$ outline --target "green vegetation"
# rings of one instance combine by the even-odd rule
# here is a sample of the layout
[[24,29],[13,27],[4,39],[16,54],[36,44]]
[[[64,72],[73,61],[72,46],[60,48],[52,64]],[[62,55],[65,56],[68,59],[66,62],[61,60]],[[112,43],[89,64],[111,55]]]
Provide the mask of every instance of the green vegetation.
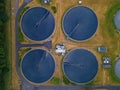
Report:
[[3,27],[8,19],[7,13],[4,11],[6,11],[5,8],[5,2],[6,1],[2,0],[0,2],[0,28],[1,26],[0,30],[3,28],[5,27]]
[[112,7],[108,9],[107,13],[105,14],[106,20],[105,25],[106,29],[109,33],[109,34],[113,39],[116,38],[117,34],[116,36],[117,32],[116,27],[115,27],[113,19],[115,14],[120,8],[120,3],[115,3],[115,5],[114,3]]
[[63,82],[67,85],[77,85],[73,83],[68,80],[64,74],[63,76]]
[[51,6],[51,10],[52,9],[54,13],[57,13],[57,8],[55,6]]
[[[63,80],[64,84],[69,85],[77,85],[73,83],[68,80],[65,76],[64,74],[63,76]],[[86,84],[85,85],[93,85],[94,83],[94,81],[92,81]],[[84,84],[82,85],[84,86]]]
[[21,18],[25,11],[29,9],[31,7],[26,7],[22,9],[18,18],[19,23],[21,19]]
[[20,25],[18,28],[18,40],[19,42],[23,42],[24,41],[24,37],[21,31]]
[[[19,24],[18,31],[18,40],[19,42],[23,42],[24,41],[24,37],[21,31],[21,28]],[[18,22],[20,23],[20,19],[21,21],[22,16],[26,10],[27,10],[31,7],[25,7],[25,9],[24,7],[20,13],[20,14],[18,18]]]
[[64,74],[63,76],[63,82],[67,85],[71,84],[70,83],[70,82],[65,76]]
[[51,80],[51,84],[52,83],[56,85],[58,85],[62,82],[61,81],[59,78],[55,77],[54,76]]
[[116,61],[115,62],[117,55],[115,54],[119,52],[117,52],[117,46],[118,48],[117,43],[120,37],[117,30],[116,29],[115,24],[114,26],[114,22],[113,19],[114,21],[114,16],[116,12],[120,9],[120,2],[113,2],[111,7],[109,8],[108,9],[105,15],[105,22],[104,26],[105,28],[104,29],[106,30],[103,30],[103,37],[106,38],[105,43],[109,41],[111,41],[105,46],[108,46],[109,47],[109,46],[113,48],[111,49],[112,48],[107,48],[110,50],[106,53],[106,55],[111,57],[112,61],[111,59],[111,64],[112,66],[110,70],[109,68],[109,74],[112,82],[115,83],[120,83],[120,81],[117,77],[114,72],[114,65]]
[[20,68],[21,60],[22,60],[20,56],[18,59],[18,64]]
[[[113,60],[111,62],[111,66],[112,66],[110,70],[109,69],[109,74],[113,83],[120,83],[120,79],[116,76],[114,70],[114,66],[116,62],[117,61]],[[114,58],[115,60],[115,57]]]
[[18,64],[20,68],[21,61],[24,54],[30,50],[32,49],[30,48],[24,48],[20,50],[19,53]]
[[9,77],[10,76],[7,76],[9,71],[9,67],[7,57],[7,41],[5,37],[6,37],[6,31],[7,31],[5,27],[6,27],[6,23],[8,20],[8,16],[6,10],[6,6],[5,8],[6,5],[5,0],[0,0],[0,90],[6,90],[7,88],[5,87],[9,87],[5,84],[10,81],[5,79]]
[[87,83],[86,85],[94,85],[94,81],[95,83],[94,79],[93,81]]

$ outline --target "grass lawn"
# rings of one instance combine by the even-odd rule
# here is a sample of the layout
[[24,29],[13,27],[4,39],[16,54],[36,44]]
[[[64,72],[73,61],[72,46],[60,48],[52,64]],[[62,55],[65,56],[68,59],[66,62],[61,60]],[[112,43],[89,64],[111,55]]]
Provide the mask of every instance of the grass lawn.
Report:
[[26,13],[24,12],[30,8],[31,7],[24,7],[20,13],[19,18],[18,16],[18,21],[19,23],[21,19],[23,14]]
[[23,8],[23,9],[20,14],[18,18],[19,25],[18,28],[18,40],[19,42],[23,42],[24,40],[24,36],[22,32],[21,33],[20,21],[22,17],[22,16],[25,12],[25,11],[29,9],[31,7],[27,7]]
[[115,84],[119,84],[118,83],[120,84],[120,79],[116,76],[114,70],[114,66],[116,62],[117,61],[113,61],[112,59],[111,65],[112,63],[112,67],[109,71],[109,74],[113,83]]
[[54,13],[57,13],[57,8],[55,6],[51,6],[51,10],[52,9]]
[[102,35],[103,33],[103,38],[105,38],[104,43],[107,43],[105,45],[107,46],[109,50],[105,55],[110,56],[112,60],[111,59],[111,64],[112,66],[110,70],[109,68],[109,73],[111,81],[111,84],[116,84],[114,83],[120,84],[120,81],[116,76],[114,72],[114,65],[116,61],[115,62],[118,52],[118,50],[117,49],[120,36],[117,30],[116,29],[115,25],[114,24],[114,16],[116,12],[120,9],[120,2],[113,2],[110,8],[109,7],[105,15],[105,22],[103,27],[104,29]]
[[63,80],[64,84],[69,85],[70,83],[70,82],[65,76],[64,74],[63,76]]
[[21,30],[20,25],[18,28],[18,40],[19,42],[23,42],[24,40],[24,36]]
[[64,74],[63,75],[63,80],[64,84],[69,85],[77,85],[73,83],[68,80]]
[[59,78],[55,77],[54,76],[51,80],[51,84],[52,83],[56,85],[60,85],[61,84],[61,80]]
[[116,28],[115,27],[113,19],[115,14],[120,8],[120,2],[118,3],[115,2],[112,6],[112,7],[109,8],[105,15],[106,19],[106,20],[105,24],[106,22],[105,26],[108,33],[109,31],[109,35],[113,37],[111,38],[112,40],[116,38],[118,33],[117,32]]
[[30,48],[23,48],[19,50],[19,53],[18,64],[20,68],[21,61],[23,57],[25,54],[26,53],[30,50],[32,49]]

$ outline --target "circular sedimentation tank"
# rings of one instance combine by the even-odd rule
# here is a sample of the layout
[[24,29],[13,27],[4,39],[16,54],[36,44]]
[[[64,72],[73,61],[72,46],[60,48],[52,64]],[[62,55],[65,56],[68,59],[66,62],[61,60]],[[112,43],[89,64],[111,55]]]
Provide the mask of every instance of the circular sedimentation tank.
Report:
[[21,25],[22,31],[25,36],[31,40],[36,41],[43,41],[51,37],[54,32],[55,26],[55,20],[51,12],[48,10],[42,7],[33,7],[29,9],[23,14],[21,21]]
[[120,30],[120,10],[118,10],[115,15],[114,18],[114,23],[117,29]]
[[114,69],[116,75],[120,80],[120,60],[119,58],[115,64]]
[[98,71],[98,63],[96,58],[94,54],[89,51],[85,49],[79,48],[75,49],[74,49],[69,52],[65,57],[63,61],[62,67],[65,75],[67,78],[67,79],[76,84],[86,84],[91,81],[93,80],[96,75]]
[[24,78],[31,83],[36,84],[40,84],[45,82],[52,78],[53,75],[55,71],[55,63],[54,58],[48,51],[41,49],[37,49],[33,50],[30,50],[30,51],[26,53],[21,62],[21,71]]
[[63,24],[62,22],[63,30],[64,32],[67,37],[72,40],[77,41],[79,42],[88,40],[89,39],[96,33],[98,25],[98,20],[96,15],[93,10],[87,7],[83,6],[76,6],[74,7],[73,7],[67,11],[63,18]]

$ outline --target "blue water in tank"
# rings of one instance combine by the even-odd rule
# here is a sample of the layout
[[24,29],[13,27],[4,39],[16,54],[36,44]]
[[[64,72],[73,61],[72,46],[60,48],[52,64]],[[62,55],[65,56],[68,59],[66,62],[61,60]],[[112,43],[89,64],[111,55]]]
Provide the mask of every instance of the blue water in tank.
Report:
[[27,53],[23,58],[22,63],[21,61],[21,66],[22,72],[26,79],[34,83],[41,83],[45,82],[50,79],[55,71],[55,64],[53,56],[48,52],[44,50],[40,49],[36,49],[34,50],[33,50]]
[[94,35],[97,29],[98,25],[98,20],[96,15],[90,8],[83,6],[77,6],[75,7],[74,7],[69,10],[68,10],[63,19],[63,29],[68,38],[72,39],[73,40],[79,41],[83,41],[88,39]]
[[83,49],[75,49],[71,51],[65,56],[65,57],[63,61],[63,70],[67,78],[71,81],[75,83],[83,84],[88,82],[92,80],[96,75],[98,70],[98,63],[96,58],[94,54],[87,50]]
[[51,12],[48,10],[44,8],[40,7],[34,7],[32,8],[25,12],[25,13],[22,18],[21,23],[22,30],[23,32],[29,39],[37,41],[41,41],[46,39],[50,37],[54,31],[55,25],[55,20]]

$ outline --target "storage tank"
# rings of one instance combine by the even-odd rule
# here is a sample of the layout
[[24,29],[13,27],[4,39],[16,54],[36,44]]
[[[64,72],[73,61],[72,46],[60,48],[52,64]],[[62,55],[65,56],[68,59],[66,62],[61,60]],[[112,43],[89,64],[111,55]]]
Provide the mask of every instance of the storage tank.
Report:
[[68,80],[69,80],[74,83],[77,84],[85,84],[93,80],[95,77],[98,71],[98,62],[96,56],[91,52],[85,49],[79,48],[75,49],[74,49],[68,52],[68,53],[65,57],[62,64],[63,71]]
[[66,12],[63,18],[63,24],[62,22],[63,30],[64,32],[67,37],[68,38],[72,40],[80,42],[81,41],[85,41],[89,39],[96,33],[98,25],[98,20],[96,15],[94,11],[91,9],[85,6],[77,6],[73,7]]
[[120,10],[118,10],[115,15],[114,18],[114,23],[117,29],[120,31]]
[[54,32],[55,24],[55,20],[51,12],[48,10],[42,7],[33,7],[29,9],[23,14],[21,21],[21,26],[23,34],[28,38],[35,41],[43,41],[51,37]]
[[115,73],[118,78],[120,79],[120,57],[116,62],[114,68]]
[[52,54],[45,50],[41,49],[33,49],[35,50],[31,50],[26,53],[23,58],[21,62],[21,72],[24,78],[28,81],[34,84],[40,84],[45,82],[52,78],[53,75],[55,71],[55,65],[54,56],[53,58]]

